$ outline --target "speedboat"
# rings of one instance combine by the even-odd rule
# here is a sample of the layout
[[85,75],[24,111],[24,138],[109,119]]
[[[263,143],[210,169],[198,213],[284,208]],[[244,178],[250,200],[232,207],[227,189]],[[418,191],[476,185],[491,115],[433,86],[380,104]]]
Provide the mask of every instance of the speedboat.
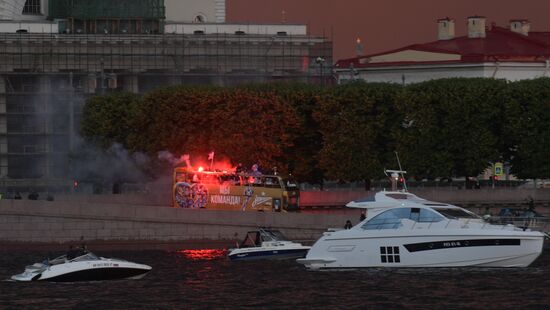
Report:
[[296,260],[310,269],[337,269],[371,267],[463,267],[467,266],[486,267],[527,267],[543,252],[544,234],[525,228],[521,228],[511,225],[494,225],[486,222],[474,213],[460,207],[444,203],[428,201],[404,190],[380,191],[365,199],[349,202],[346,207],[364,209],[367,213],[366,218],[350,229],[328,231],[314,244],[305,258]]
[[89,281],[114,280],[117,279],[139,279],[145,276],[152,268],[147,265],[139,264],[119,259],[99,257],[92,253],[85,251],[74,257],[70,255],[63,255],[51,260],[47,260],[41,263],[37,263],[27,266],[23,273],[12,276],[11,279],[17,281],[41,281],[64,282]]
[[260,229],[253,231],[249,231],[241,244],[236,248],[229,250],[228,257],[231,261],[238,260],[265,259],[292,259],[304,257],[310,248],[310,246],[305,246],[299,243],[293,242],[287,239],[280,231],[260,228]]

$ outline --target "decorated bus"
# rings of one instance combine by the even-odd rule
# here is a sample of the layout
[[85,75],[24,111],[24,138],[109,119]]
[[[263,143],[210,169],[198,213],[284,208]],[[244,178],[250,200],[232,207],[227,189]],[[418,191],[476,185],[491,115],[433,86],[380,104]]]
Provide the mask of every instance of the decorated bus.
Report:
[[250,211],[269,211],[275,212],[294,211],[298,210],[300,197],[297,184],[291,177],[283,177],[277,174],[254,174],[220,171],[207,171],[200,168],[195,170],[187,167],[179,167],[174,169],[173,178],[173,206],[178,208],[227,210]]

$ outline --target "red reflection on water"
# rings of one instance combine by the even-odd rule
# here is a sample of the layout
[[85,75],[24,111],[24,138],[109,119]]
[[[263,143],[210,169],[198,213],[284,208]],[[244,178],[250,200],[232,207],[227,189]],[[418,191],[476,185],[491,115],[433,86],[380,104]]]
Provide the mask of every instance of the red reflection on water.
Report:
[[191,260],[212,260],[220,258],[226,255],[226,250],[220,249],[194,249],[190,250],[181,250],[177,252],[182,254],[187,258]]

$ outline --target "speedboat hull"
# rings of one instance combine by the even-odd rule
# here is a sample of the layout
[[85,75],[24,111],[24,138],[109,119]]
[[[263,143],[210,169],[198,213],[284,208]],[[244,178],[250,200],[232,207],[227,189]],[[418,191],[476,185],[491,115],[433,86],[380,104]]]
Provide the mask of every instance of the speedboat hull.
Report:
[[92,281],[114,280],[121,279],[138,279],[143,277],[151,270],[150,266],[119,260],[102,259],[98,260],[71,262],[49,266],[44,264],[35,264],[26,268],[25,272],[11,277],[12,280],[21,281],[40,281],[63,282]]
[[303,247],[291,249],[285,249],[261,248],[240,248],[231,250],[228,255],[229,259],[233,261],[240,260],[270,259],[292,259],[301,258],[305,257],[310,247],[303,246]]
[[403,234],[383,235],[378,231],[370,231],[360,234],[347,231],[327,233],[317,241],[304,259],[298,259],[298,262],[304,264],[307,268],[312,269],[379,267],[398,267],[402,268],[417,267],[465,267],[469,266],[482,267],[527,267],[542,253],[544,238],[542,234],[538,232],[503,231],[499,233],[495,231],[468,235],[464,230],[458,231],[446,231],[438,234],[432,231],[429,235],[418,232]]

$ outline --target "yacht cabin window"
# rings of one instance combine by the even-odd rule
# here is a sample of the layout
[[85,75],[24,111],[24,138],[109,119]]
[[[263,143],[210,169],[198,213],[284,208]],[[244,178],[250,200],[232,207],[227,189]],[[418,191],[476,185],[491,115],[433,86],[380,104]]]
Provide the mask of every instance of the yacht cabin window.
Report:
[[385,211],[363,224],[362,229],[368,230],[389,229],[395,229],[402,226],[401,221],[403,219],[408,219],[417,222],[436,222],[443,221],[444,217],[429,209],[419,208],[396,208]]
[[469,211],[463,209],[457,208],[434,208],[434,210],[438,212],[444,216],[449,219],[468,218],[480,218],[477,215]]

